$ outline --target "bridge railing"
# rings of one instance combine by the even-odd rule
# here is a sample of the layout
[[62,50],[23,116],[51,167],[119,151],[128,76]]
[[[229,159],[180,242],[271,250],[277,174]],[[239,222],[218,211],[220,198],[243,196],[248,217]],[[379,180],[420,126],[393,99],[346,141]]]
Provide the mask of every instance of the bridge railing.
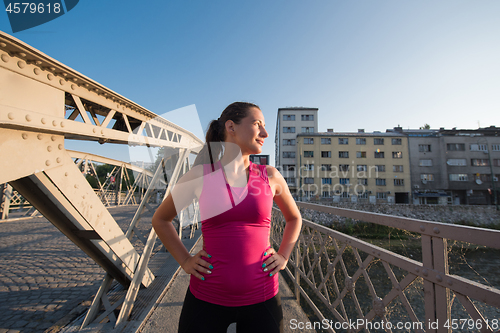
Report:
[[[497,286],[492,286],[456,274],[449,273],[447,240],[471,243],[493,249],[500,249],[500,231],[488,229],[454,225],[306,203],[298,202],[300,210],[309,209],[325,214],[332,214],[332,218],[339,216],[404,230],[420,240],[420,249],[407,257],[316,223],[303,219],[303,229],[285,270],[293,283],[297,300],[303,299],[318,319],[308,324],[328,332],[368,332],[372,331],[399,332],[497,332],[500,328],[500,291]],[[285,223],[283,216],[279,210],[274,209],[271,237],[275,245],[280,243]],[[498,265],[493,265],[493,275],[498,274]],[[492,250],[497,257],[499,252]],[[420,255],[422,260],[416,260]]]

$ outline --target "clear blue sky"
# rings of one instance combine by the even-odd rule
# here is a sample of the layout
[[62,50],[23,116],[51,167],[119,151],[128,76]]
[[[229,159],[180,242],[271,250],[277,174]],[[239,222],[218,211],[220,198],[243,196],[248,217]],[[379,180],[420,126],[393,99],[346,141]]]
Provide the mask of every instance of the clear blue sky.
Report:
[[[254,102],[262,107],[270,135],[264,146],[264,153],[274,156],[274,137],[277,108],[291,106],[319,107],[319,132],[333,127],[336,131],[381,130],[400,125],[406,128],[416,128],[428,122],[432,128],[474,128],[500,124],[500,0],[449,1],[405,0],[336,0],[286,1],[282,0],[224,1],[142,1],[82,0],[72,11],[46,24],[13,35],[17,38],[152,111],[159,114],[195,104],[203,129],[231,102],[240,100]],[[13,33],[3,10],[0,14],[0,31]],[[128,159],[126,149],[113,149],[114,158]]]

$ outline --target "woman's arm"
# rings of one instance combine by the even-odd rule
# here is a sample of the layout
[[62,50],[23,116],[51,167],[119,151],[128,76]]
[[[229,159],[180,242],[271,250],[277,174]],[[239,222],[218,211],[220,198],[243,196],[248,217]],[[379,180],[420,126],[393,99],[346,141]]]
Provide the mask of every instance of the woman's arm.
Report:
[[273,255],[264,262],[265,266],[264,271],[270,271],[271,276],[277,273],[285,267],[300,233],[302,225],[302,219],[298,208],[281,173],[271,166],[268,166],[267,168],[270,185],[274,195],[274,201],[278,206],[284,216],[286,223],[281,243],[277,255]]
[[173,190],[161,204],[156,211],[152,219],[152,224],[158,236],[168,251],[187,273],[195,275],[199,279],[204,279],[201,273],[206,274],[210,274],[210,264],[201,258],[203,256],[208,257],[208,254],[203,250],[199,251],[196,255],[192,256],[187,250],[180,239],[179,236],[172,223],[173,219],[177,216],[177,211],[180,211],[189,205],[197,196],[199,185],[199,171],[196,166],[180,179]]

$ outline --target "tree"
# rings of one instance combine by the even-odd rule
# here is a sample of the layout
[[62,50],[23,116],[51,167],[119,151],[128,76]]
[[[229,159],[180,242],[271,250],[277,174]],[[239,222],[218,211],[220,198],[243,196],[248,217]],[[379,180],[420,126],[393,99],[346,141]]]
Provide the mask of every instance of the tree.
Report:
[[426,123],[424,125],[419,128],[420,129],[430,129],[430,125]]

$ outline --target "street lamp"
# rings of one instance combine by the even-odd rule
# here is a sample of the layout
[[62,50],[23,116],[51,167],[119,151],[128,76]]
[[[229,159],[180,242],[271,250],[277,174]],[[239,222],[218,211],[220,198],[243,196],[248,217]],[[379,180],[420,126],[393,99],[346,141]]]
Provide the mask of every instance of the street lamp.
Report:
[[[495,182],[495,178],[493,170],[493,166],[489,149],[488,143],[485,139],[486,143],[486,146],[487,150],[483,152],[486,154],[488,154],[488,157],[490,169],[491,174],[492,188],[494,195],[494,200],[497,212],[499,209],[496,189]],[[478,144],[479,146],[479,141]]]

